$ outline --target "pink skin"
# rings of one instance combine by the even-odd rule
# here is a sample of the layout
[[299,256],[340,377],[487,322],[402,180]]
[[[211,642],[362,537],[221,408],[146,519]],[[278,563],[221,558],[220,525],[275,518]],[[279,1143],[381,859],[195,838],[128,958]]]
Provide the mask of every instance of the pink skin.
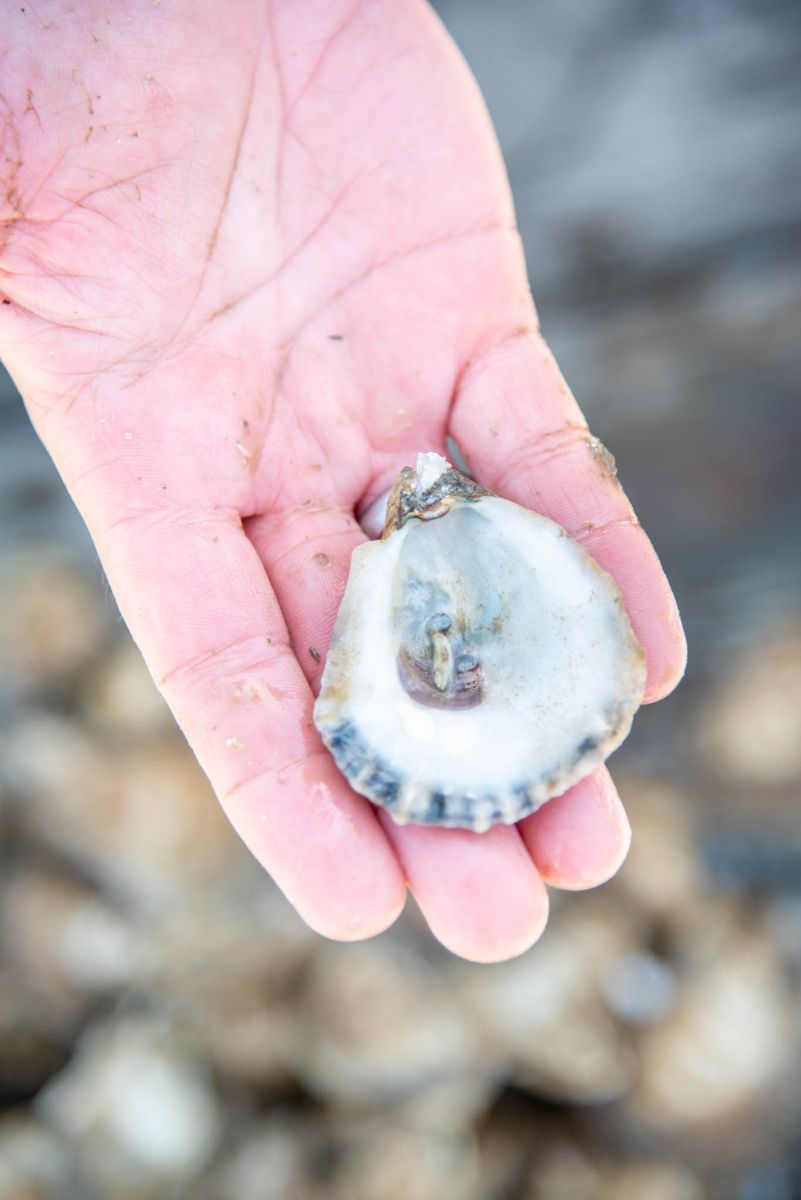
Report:
[[586,888],[610,876],[624,856],[630,831],[605,770],[520,824],[483,835],[394,825],[346,787],[312,727],[311,708],[324,657],[352,550],[364,536],[354,517],[421,448],[441,450],[453,432],[479,481],[564,523],[617,579],[649,662],[649,700],[669,693],[684,669],[684,644],[675,604],[655,555],[620,488],[588,446],[584,421],[538,331],[505,173],[485,109],[469,72],[431,11],[418,0],[233,1],[224,10],[185,0],[154,7],[149,0],[35,4],[5,16],[1,109],[5,126],[0,218],[0,351],[24,394],[31,416],[92,533],[124,617],[236,829],[310,925],[330,937],[355,940],[383,930],[402,910],[407,882],[437,937],[459,955],[485,962],[519,954],[539,936],[548,914],[545,883]]

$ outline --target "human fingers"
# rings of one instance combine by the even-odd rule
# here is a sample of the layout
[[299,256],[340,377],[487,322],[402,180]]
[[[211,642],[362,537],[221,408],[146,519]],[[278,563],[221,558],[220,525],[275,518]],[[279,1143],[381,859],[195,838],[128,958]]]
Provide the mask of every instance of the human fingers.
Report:
[[411,890],[436,938],[452,952],[471,961],[486,963],[505,961],[526,951],[539,939],[547,923],[549,905],[547,892],[516,827],[499,825],[481,834],[466,830],[395,824],[389,814],[381,813],[382,824],[399,857]]
[[[515,828],[500,827],[481,835],[466,831],[396,824],[388,814],[381,812],[381,822],[397,854],[412,892],[434,935],[456,954],[479,962],[497,961],[516,956],[537,940],[547,920],[547,893]],[[287,621],[292,642],[308,676],[317,684],[321,666],[307,650],[312,646],[324,657],[348,572],[352,551],[366,539],[355,519],[339,509],[306,505],[250,519],[246,528],[265,565]]]
[[166,508],[156,513],[123,514],[107,523],[90,520],[115,596],[148,664],[238,833],[312,928],[336,939],[356,939],[377,933],[393,922],[405,902],[405,885],[398,863],[368,803],[350,790],[321,746],[311,721],[312,693],[290,647],[286,626],[262,566],[234,511],[200,512]]
[[551,517],[582,543],[618,583],[634,630],[645,651],[648,668],[646,700],[654,701],[668,694],[682,676],[686,659],[686,647],[676,603],[655,552],[618,481],[611,456],[589,432],[581,412],[567,388],[543,339],[535,332],[518,332],[478,357],[463,371],[451,411],[450,430],[465,454],[478,481],[503,496]]
[[630,844],[631,832],[626,814],[610,775],[605,766],[599,769],[519,823],[519,831],[532,859],[545,881],[552,886],[570,890],[582,890],[603,883],[614,875],[624,860]]

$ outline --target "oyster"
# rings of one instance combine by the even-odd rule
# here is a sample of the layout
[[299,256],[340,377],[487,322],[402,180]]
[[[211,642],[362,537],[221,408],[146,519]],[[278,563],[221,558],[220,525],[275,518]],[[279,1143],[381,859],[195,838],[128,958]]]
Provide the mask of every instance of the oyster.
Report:
[[645,662],[613,580],[562,528],[550,520],[487,492],[435,453],[418,454],[416,470],[404,467],[390,496],[383,537],[354,551],[346,591],[339,611],[314,712],[315,723],[338,766],[355,790],[387,809],[397,820],[484,830],[497,823],[513,823],[594,770],[625,738],[644,691]]

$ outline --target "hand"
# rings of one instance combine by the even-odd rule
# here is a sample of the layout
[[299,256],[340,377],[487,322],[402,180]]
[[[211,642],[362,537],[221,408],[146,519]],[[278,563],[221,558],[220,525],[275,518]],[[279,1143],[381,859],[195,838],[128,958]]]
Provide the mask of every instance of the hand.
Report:
[[511,957],[533,943],[547,920],[547,884],[584,888],[608,878],[625,856],[630,831],[606,769],[516,826],[481,834],[395,825],[347,788],[311,723],[312,704],[352,551],[365,537],[356,519],[421,448],[443,451],[450,432],[482,484],[563,524],[616,577],[648,660],[650,700],[670,692],[683,670],[684,646],[675,605],[657,559],[539,334],[503,166],[476,86],[432,12],[418,0],[282,2],[240,0],[225,6],[85,1],[5,14],[3,202],[0,229],[0,348],[44,440],[91,531],[121,611],[234,826],[310,925],[333,938],[362,938],[384,929],[402,910],[407,880],[435,935],[458,954],[484,961]]

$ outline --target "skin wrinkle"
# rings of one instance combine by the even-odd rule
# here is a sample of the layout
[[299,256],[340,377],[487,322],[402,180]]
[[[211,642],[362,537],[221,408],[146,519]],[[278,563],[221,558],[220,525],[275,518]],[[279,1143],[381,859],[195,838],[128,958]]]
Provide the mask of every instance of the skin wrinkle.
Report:
[[[239,514],[235,509],[218,506],[211,510],[201,511],[181,505],[172,505],[162,498],[160,506],[146,509],[132,510],[106,525],[106,531],[111,532],[129,525],[143,524],[145,530],[149,532],[162,525],[183,529],[198,527],[220,527],[229,528],[239,524]],[[151,517],[149,524],[143,519]],[[176,520],[182,513],[184,518]]]
[[28,113],[32,113],[36,121],[41,133],[42,130],[42,123],[38,112],[33,102],[33,93],[31,88],[27,88],[26,93],[26,106],[22,113],[23,119]]
[[[124,340],[122,335],[115,335],[102,330],[92,329],[60,320],[46,314],[34,313],[29,309],[15,300],[13,305],[17,313],[31,315],[46,322],[48,328],[61,329],[68,331],[72,335],[82,335],[102,340],[103,342]],[[94,377],[97,369],[90,369],[86,373]]]
[[[126,238],[141,251],[148,246],[147,239],[131,237],[129,227],[117,221],[109,214],[98,208],[95,208],[80,201],[73,204],[62,220],[72,215],[78,210],[82,210],[101,220],[105,221]],[[128,274],[132,275],[141,284],[142,288],[151,292],[167,303],[169,298],[138,272],[129,267]],[[114,335],[106,331],[98,330],[99,334],[112,340]],[[101,315],[106,319],[119,315],[105,312]],[[53,273],[48,272],[48,280],[57,278]],[[88,276],[80,276],[84,282],[88,282]],[[155,340],[151,344],[156,347],[159,341]],[[46,314],[40,312],[41,317],[46,318]],[[141,351],[142,346],[138,346],[136,350]]]
[[216,247],[220,229],[229,203],[234,180],[241,156],[245,136],[251,116],[259,63],[263,47],[264,35],[262,35],[251,68],[243,113],[235,143],[232,159],[218,213],[208,239],[205,257],[196,287],[177,328],[170,335],[155,359],[143,373],[139,375],[140,379],[165,359],[167,350],[176,343],[180,334],[185,327],[202,292]]
[[291,123],[291,117],[323,67],[326,57],[342,32],[348,29],[354,16],[361,6],[361,0],[357,0],[353,8],[326,40],[324,46],[307,77],[292,101],[288,98],[276,28],[275,0],[271,0],[269,15],[270,35],[273,63],[276,69],[276,78],[281,115],[276,146],[276,162],[273,171],[273,182],[275,186],[276,208],[275,217],[277,229],[281,229],[283,224],[284,150],[287,139],[291,138],[305,150],[310,162],[314,160],[314,154]]
[[[293,431],[301,441],[306,440],[313,451],[315,461],[324,462],[331,468],[331,457],[315,431],[302,427],[294,405],[285,394],[284,379],[289,367],[289,356],[282,354],[282,360],[273,379],[270,413],[261,434],[257,452],[257,466],[254,473],[254,485],[270,443],[270,432],[279,415],[293,426]],[[309,503],[318,505],[322,508],[341,508],[346,512],[349,506],[333,504],[328,500],[310,498],[301,504],[279,504],[279,498],[292,493],[299,482],[296,475],[290,486],[284,484],[283,468],[293,469],[294,463],[282,463],[281,473],[271,469],[272,482],[270,499],[263,498],[260,504],[255,503],[255,490],[248,510],[242,509],[242,520],[247,521],[254,517],[280,514],[284,510],[305,508],[310,512]],[[281,406],[281,415],[277,412]]]
[[[165,359],[164,350],[170,346],[170,338],[165,343],[158,339],[139,341],[124,354],[103,366],[104,374],[109,375],[117,370],[134,364],[136,356],[149,349],[155,350],[155,357],[134,377],[121,385],[120,391],[126,390],[138,383]],[[92,330],[57,319],[40,310],[31,314],[46,322],[48,328],[62,328],[74,333],[81,333],[100,338],[105,342],[127,340],[122,336],[102,329]],[[69,400],[63,410],[64,415],[68,415],[76,402],[80,400],[85,390],[79,386],[72,395],[65,391],[63,398]],[[103,217],[116,225],[112,219],[99,210],[75,202],[69,212],[82,208],[96,217]],[[97,376],[97,368],[89,368],[84,372],[70,372],[74,377],[85,373],[91,380]],[[200,284],[183,320],[185,322],[200,291]],[[31,311],[15,301],[15,308],[22,313]],[[151,287],[136,272],[132,272],[145,287]],[[64,216],[47,220],[47,224],[57,224]],[[48,280],[60,277],[47,270],[46,275]],[[6,248],[7,242],[0,249],[0,254]],[[69,276],[78,282],[79,276]]]
[[[540,345],[545,352],[545,358],[558,375],[558,370],[550,350],[542,335],[533,298],[528,296],[532,317],[510,332],[505,332],[499,337],[490,335],[480,349],[471,352],[459,373],[449,419],[449,432],[456,436],[452,426],[459,420],[459,408],[475,385],[474,376],[486,371],[493,372],[495,356],[501,356],[506,351],[514,352],[520,345]],[[565,426],[573,425],[587,436],[591,436],[586,422],[574,422],[567,420]],[[560,391],[567,395],[567,387],[559,379],[558,386]]]
[[[41,193],[54,175],[58,173],[62,168],[70,148],[66,147],[60,154],[53,165],[37,183],[30,198],[26,203],[25,211],[6,218],[0,218],[0,224],[7,220],[10,225],[18,225],[29,222],[33,225],[45,227],[56,222],[60,218],[38,217],[30,211]],[[0,243],[0,254],[7,249],[10,239],[10,229],[9,236],[5,242]]]
[[[149,247],[148,237],[141,237],[133,236],[130,227],[126,224],[117,220],[110,214],[83,201],[79,201],[72,206],[71,213],[81,210],[89,213],[93,216],[108,223],[115,230],[124,237],[145,257]],[[129,273],[140,282],[143,288],[150,291],[166,303],[170,298],[153,285],[152,281],[144,278],[139,272],[129,268]]]
[[413,256],[439,249],[451,243],[478,236],[508,232],[511,228],[494,222],[485,226],[481,225],[452,233],[442,234],[428,241],[407,247],[395,252],[379,262],[368,267],[342,286],[298,324],[284,340],[282,346],[287,346],[296,340],[298,336],[330,309],[339,300],[388,267],[399,261],[406,261]]
[[513,488],[519,477],[528,474],[538,466],[586,447],[587,438],[589,431],[585,424],[567,421],[563,425],[551,430],[541,431],[522,439],[518,445],[514,454],[506,463],[501,471],[493,477],[489,485],[492,491],[498,490],[500,494]]
[[[313,450],[312,461],[326,464],[331,479],[336,474],[337,462],[312,424],[303,422],[303,404],[296,404],[287,396],[284,381],[294,352],[302,348],[297,342],[281,356],[280,365],[276,372],[268,421],[263,431],[258,451],[259,470],[271,454],[272,427],[276,427],[280,433],[283,424],[284,434],[291,427],[293,438],[297,437]],[[332,501],[309,497],[299,504],[296,498],[299,480],[292,461],[273,455],[271,463],[269,489],[265,478],[261,480],[264,491],[261,503],[241,512],[245,522],[260,517],[279,516],[289,510],[313,512],[317,509],[340,510],[347,517],[352,516],[353,503],[343,502],[339,504]],[[314,480],[302,484],[306,488],[320,487],[320,482]],[[292,502],[287,504],[279,502],[282,495],[293,496]],[[342,493],[343,489],[334,485],[331,490],[333,496]],[[324,478],[324,472],[314,472],[319,479]]]
[[72,476],[72,486],[76,490],[90,478],[97,473],[108,471],[114,469],[119,470],[123,462],[122,450],[112,458],[106,459],[102,459],[92,463],[83,470],[76,473]]
[[213,259],[221,226],[227,210],[235,177],[241,160],[243,146],[252,113],[257,77],[263,42],[259,43],[252,67],[248,84],[243,115],[236,138],[231,164],[226,181],[217,219],[208,241],[203,272],[198,289],[199,295],[205,282],[208,267]]
[[263,473],[264,456],[270,443],[271,432],[275,419],[277,404],[277,398],[274,394],[270,400],[264,397],[258,402],[258,409],[262,418],[262,427],[256,445],[255,454],[252,459],[252,464],[250,492],[250,502],[246,505],[241,505],[239,511],[240,518],[245,536],[247,536],[245,522],[262,508],[257,499],[261,477]]
[[328,758],[328,751],[320,747],[279,766],[265,766],[238,781],[223,791],[221,795],[221,801],[225,807],[235,795],[241,791],[262,780],[270,781],[276,779],[279,784],[283,785],[287,782],[277,777],[297,766],[305,766],[317,758]]
[[[451,391],[441,434],[441,445],[446,448],[446,441],[449,436],[456,440],[453,427],[459,402],[465,391],[466,382],[474,370],[480,369],[481,365],[492,355],[518,339],[539,335],[539,329],[534,312],[534,319],[530,325],[523,325],[511,333],[492,330],[480,336],[463,359],[461,366],[457,368]],[[464,448],[460,446],[460,451],[464,458],[465,454]],[[514,230],[520,237],[516,225]],[[465,457],[465,463],[470,461]]]
[[[251,494],[249,504],[240,506],[240,514],[246,536],[249,536],[247,526],[249,522],[268,512],[273,511],[274,497],[284,492],[284,472],[292,469],[292,462],[273,456],[270,470],[265,473],[264,464],[272,450],[272,431],[280,416],[281,394],[274,386],[269,402],[265,398],[266,414],[256,448],[254,467],[252,474]],[[268,498],[267,478],[269,478],[272,498]]]
[[288,253],[269,276],[244,292],[228,301],[215,311],[198,326],[187,334],[186,341],[190,341],[208,325],[235,309],[278,281],[283,273],[290,267],[295,260],[313,241],[326,226],[351,189],[362,177],[357,177],[346,182],[334,196],[327,210],[322,216]]
[[318,76],[328,54],[340,35],[351,27],[354,18],[362,5],[362,0],[357,0],[350,11],[327,39],[317,59],[297,94],[289,100],[277,35],[275,17],[275,0],[271,0],[268,12],[268,21],[280,106],[280,116],[274,173],[274,184],[276,204],[275,219],[277,228],[281,230],[282,224],[285,146],[288,138],[292,138],[306,153],[310,161],[314,161],[314,153],[301,137],[292,124],[292,116]]
[[597,524],[591,522],[587,522],[581,526],[577,532],[577,536],[583,541],[592,540],[596,538],[602,538],[608,533],[624,527],[641,528],[640,523],[635,513],[631,512],[625,516]]
[[[22,203],[18,188],[19,173],[23,164],[20,146],[19,134],[13,122],[14,114],[4,97],[0,97],[5,106],[5,117],[0,145],[0,151],[8,168],[8,174],[0,182],[3,194],[3,201],[15,216],[21,215]],[[5,248],[7,239],[0,246],[0,254]],[[7,149],[7,135],[11,145]]]
[[314,81],[316,80],[327,57],[335,43],[343,32],[351,25],[354,19],[363,6],[364,0],[356,0],[350,10],[329,36],[324,41],[323,46],[306,79],[285,110],[284,115],[284,123],[287,129],[293,113],[298,107]]
[[[217,216],[209,236],[202,268],[192,296],[178,325],[161,345],[152,361],[128,386],[138,382],[158,366],[178,356],[189,347],[197,331],[189,332],[183,342],[179,342],[179,336],[185,330],[197,302],[201,296],[216,249],[220,231],[230,200],[236,174],[240,163],[244,141],[251,118],[259,66],[266,34],[263,33],[257,48],[251,68],[243,113],[239,126],[233,154]],[[120,360],[116,365],[121,365],[126,360]]]
[[[108,182],[81,195],[74,199],[70,199],[58,192],[52,192],[68,206],[61,212],[50,217],[36,216],[31,211],[38,197],[46,187],[51,178],[59,172],[63,166],[70,149],[68,146],[59,156],[54,164],[37,183],[31,197],[24,202],[24,211],[18,212],[6,219],[22,230],[27,223],[40,227],[55,226],[77,208],[84,208],[96,215],[105,216],[110,220],[101,210],[91,208],[86,202],[109,191],[116,192],[129,184],[133,184],[138,187],[140,180],[156,171],[167,169],[170,164],[158,163],[145,167],[119,180],[107,175]],[[8,240],[0,246],[0,254],[8,247]],[[96,175],[101,173],[97,167],[92,167],[92,173]],[[48,271],[48,278],[55,277]]]
[[[160,689],[168,689],[178,680],[185,679],[191,682],[198,676],[209,675],[213,678],[221,679],[232,672],[238,675],[259,670],[269,671],[277,659],[288,657],[295,663],[297,659],[283,630],[280,638],[265,631],[255,635],[250,633],[235,637],[222,645],[205,652],[188,662],[178,664],[170,669],[157,680]],[[233,663],[229,664],[225,661],[234,651],[253,645],[263,651],[265,643],[271,648],[271,654],[252,661],[246,661],[244,665],[234,670]]]
[[307,498],[306,500],[282,505],[277,504],[271,505],[265,511],[257,513],[245,519],[245,527],[257,525],[260,530],[279,524],[289,527],[297,520],[305,521],[311,516],[324,515],[330,513],[339,513],[348,521],[353,515],[349,504],[335,504],[321,499]]
[[[69,331],[71,335],[81,335],[99,340],[104,344],[125,340],[121,334],[112,334],[98,328],[93,328],[77,323],[56,318],[46,314],[39,305],[39,311],[34,312],[29,308],[15,300],[13,304],[17,315],[30,315],[47,323],[47,329],[61,329]],[[41,332],[46,336],[45,330]],[[32,334],[29,340],[33,340]]]
[[286,88],[276,32],[275,11],[276,0],[270,0],[267,12],[267,23],[272,52],[272,59],[275,71],[280,111],[274,171],[274,191],[276,207],[275,216],[276,225],[280,230],[282,223],[283,157],[283,149],[285,134],[285,122],[287,110],[287,101]]
[[[98,215],[107,216],[102,211],[90,207],[88,202],[108,192],[118,192],[130,184],[139,185],[140,181],[158,171],[168,170],[171,164],[167,163],[157,163],[119,179],[109,177],[109,182],[91,190],[72,201],[58,192],[53,192],[69,206],[62,214],[48,220],[61,220],[75,208],[87,208]],[[99,174],[98,170],[92,173]]]
[[304,520],[310,516],[322,515],[330,513],[338,513],[347,519],[353,518],[351,508],[346,504],[338,505],[310,498],[300,503],[280,506],[271,506],[269,510],[248,519],[252,522],[258,521],[268,526],[273,524],[284,523],[291,524],[294,517]]
[[[91,283],[103,282],[100,276],[65,271],[61,272],[48,271],[48,279],[74,283],[82,281],[87,281]],[[39,281],[39,273],[34,270],[23,270],[9,267],[2,269],[2,274],[18,279],[29,279]]]
[[[456,402],[460,403],[463,397],[468,391],[468,385],[472,385],[471,375],[492,369],[492,361],[493,357],[510,348],[514,349],[519,342],[543,342],[536,313],[531,300],[531,321],[523,323],[511,331],[504,327],[497,327],[480,336],[477,342],[465,357],[457,379]],[[520,237],[516,225],[512,230]]]

